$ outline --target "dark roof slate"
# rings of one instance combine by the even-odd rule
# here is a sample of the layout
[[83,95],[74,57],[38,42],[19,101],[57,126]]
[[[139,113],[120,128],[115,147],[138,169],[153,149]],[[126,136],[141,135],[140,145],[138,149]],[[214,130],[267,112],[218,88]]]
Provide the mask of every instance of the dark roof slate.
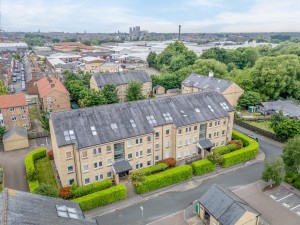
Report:
[[119,85],[127,84],[134,80],[141,82],[141,83],[152,82],[152,81],[148,74],[143,70],[137,70],[139,71],[120,72],[108,73],[98,74],[94,74],[92,75],[95,79],[98,86],[98,87],[102,88],[104,85],[109,84],[114,84],[118,86]]
[[11,128],[8,131],[7,130],[3,136],[3,141],[4,141],[12,135],[14,134],[18,134],[18,135],[23,137],[25,138],[29,137],[27,135],[27,129],[25,128],[23,128],[15,126]]
[[129,161],[124,159],[122,160],[116,161],[113,165],[114,170],[116,174],[117,174],[129,171],[130,170],[132,170],[132,168],[129,162],[127,162]]
[[[210,92],[201,92],[167,97],[115,104],[74,110],[61,112],[53,112],[50,116],[52,123],[58,146],[62,146],[69,145],[73,143],[77,145],[78,149],[134,137],[146,134],[154,133],[154,127],[169,124],[173,124],[179,127],[215,119],[227,117],[229,112],[235,110],[219,92]],[[64,131],[74,130],[76,139],[70,140],[65,140]],[[156,122],[155,124],[149,124],[147,117],[153,116]],[[167,121],[163,115],[169,113],[173,120]],[[93,125],[98,135],[93,135],[91,129]],[[222,103],[228,104],[226,110],[220,105]],[[116,124],[118,129],[112,129],[111,124]],[[130,120],[134,121],[136,127],[132,126],[132,122]],[[209,109],[208,104],[212,107],[213,111]]]
[[285,115],[292,118],[300,118],[300,106],[296,104],[291,100],[276,100],[278,101],[268,102],[263,102],[259,103],[263,106],[263,111],[272,111],[277,112],[282,111],[284,115]]
[[206,139],[199,139],[198,142],[200,146],[204,149],[210,148],[214,146],[212,142],[208,139],[204,138]]

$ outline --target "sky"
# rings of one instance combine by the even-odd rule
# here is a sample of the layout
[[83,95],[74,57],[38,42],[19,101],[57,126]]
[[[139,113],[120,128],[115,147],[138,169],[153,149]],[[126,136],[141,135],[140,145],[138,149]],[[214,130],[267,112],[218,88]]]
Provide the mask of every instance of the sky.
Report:
[[300,26],[299,20],[300,12],[300,0],[109,0],[1,0],[1,28],[6,31],[27,31],[31,32],[35,31],[48,32],[59,31],[70,32],[111,33],[119,31],[128,33],[129,27],[139,25],[143,31],[167,33],[178,31],[178,25],[181,24],[183,33],[220,32],[300,32]]

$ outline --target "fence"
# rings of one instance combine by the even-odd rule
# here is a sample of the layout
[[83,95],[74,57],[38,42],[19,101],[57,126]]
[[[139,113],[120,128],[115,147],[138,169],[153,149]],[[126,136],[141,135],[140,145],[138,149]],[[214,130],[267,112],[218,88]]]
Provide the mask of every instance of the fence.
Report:
[[263,136],[267,137],[280,142],[284,142],[287,141],[276,136],[276,134],[270,132],[259,128],[244,122],[242,120],[236,119],[234,121],[235,124],[252,131]]
[[51,134],[47,131],[42,131],[40,132],[28,132],[28,138],[31,139],[46,137],[49,137],[50,135]]

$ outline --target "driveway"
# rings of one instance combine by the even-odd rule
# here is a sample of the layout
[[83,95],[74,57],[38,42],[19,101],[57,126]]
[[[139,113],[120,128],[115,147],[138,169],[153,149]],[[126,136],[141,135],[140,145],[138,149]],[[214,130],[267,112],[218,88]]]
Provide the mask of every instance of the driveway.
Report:
[[52,145],[49,145],[49,137],[47,140],[44,138],[40,138],[38,139],[34,139],[30,140],[30,147],[25,149],[18,150],[6,152],[3,151],[3,147],[1,143],[0,150],[0,164],[3,166],[4,170],[4,185],[5,187],[17,190],[24,191],[29,191],[27,183],[26,176],[24,161],[26,155],[33,150],[40,147],[46,147],[46,149],[51,149]]

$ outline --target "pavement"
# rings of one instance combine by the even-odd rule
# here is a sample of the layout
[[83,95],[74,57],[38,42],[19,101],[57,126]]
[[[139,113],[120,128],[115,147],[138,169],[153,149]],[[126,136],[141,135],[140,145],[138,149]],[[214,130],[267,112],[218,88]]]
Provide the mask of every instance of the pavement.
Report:
[[[220,168],[213,173],[194,178],[185,182],[142,195],[135,195],[119,202],[85,212],[85,216],[88,218],[96,218],[99,224],[113,225],[116,224],[130,225],[143,223],[144,224],[152,223],[155,221],[160,221],[163,219],[170,218],[170,215],[176,215],[176,219],[182,213],[178,213],[192,205],[194,201],[202,195],[208,188],[214,184],[220,184],[232,190],[238,189],[260,180],[263,167],[263,161],[265,157],[268,159],[274,158],[282,153],[282,143],[277,142],[261,136],[235,125],[235,129],[243,133],[255,135],[259,138],[260,145],[260,149],[263,153],[256,159],[240,165],[224,169]],[[143,206],[143,221],[141,221],[142,212],[140,206]]]
[[30,147],[24,149],[6,152],[4,152],[2,143],[0,149],[0,164],[3,166],[4,170],[4,187],[22,191],[29,191],[27,182],[25,169],[24,160],[27,154],[31,152],[33,150],[39,147],[46,147],[46,149],[51,149],[51,142],[49,138],[40,138],[36,139],[33,139],[29,140],[30,144]]

